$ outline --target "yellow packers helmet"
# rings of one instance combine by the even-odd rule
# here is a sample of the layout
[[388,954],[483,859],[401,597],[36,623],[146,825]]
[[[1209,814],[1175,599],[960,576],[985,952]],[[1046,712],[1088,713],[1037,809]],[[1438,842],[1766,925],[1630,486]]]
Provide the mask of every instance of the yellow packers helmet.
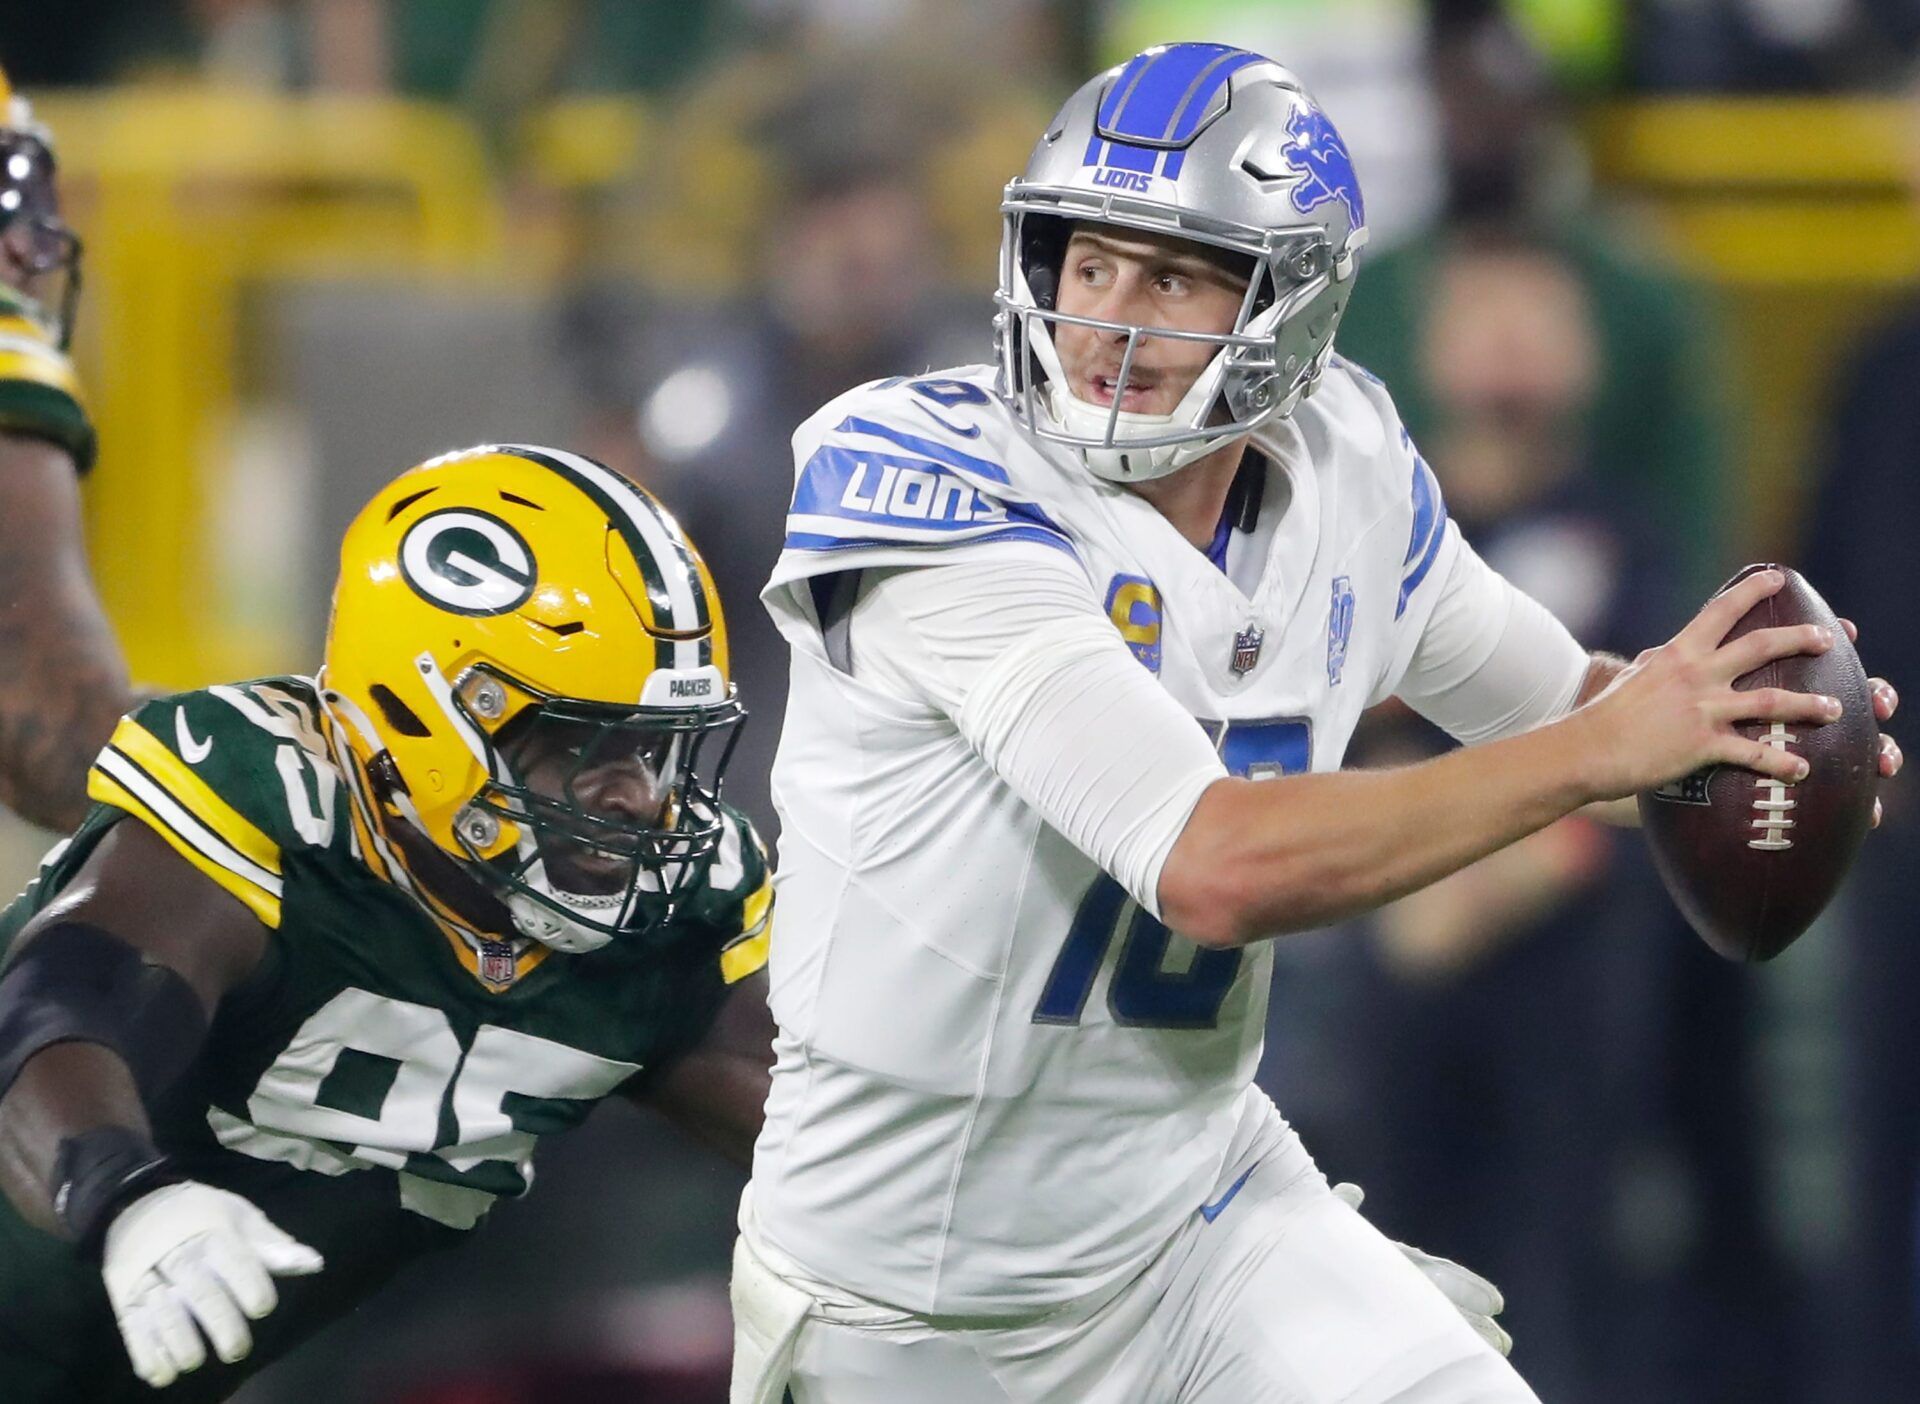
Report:
[[15,92],[4,71],[0,69],[0,281],[28,305],[23,309],[45,328],[46,337],[64,351],[70,342],[80,289],[81,243],[60,217],[52,139],[46,128],[34,120],[27,101]]
[[[401,475],[363,508],[346,533],[320,685],[323,698],[387,824],[408,822],[505,905],[520,932],[560,951],[579,952],[655,928],[702,880],[722,834],[719,788],[744,713],[730,679],[722,606],[707,568],[673,517],[651,495],[592,460],[562,450],[489,444],[435,458]],[[624,806],[596,797],[594,777],[622,765],[642,773],[654,799]]]

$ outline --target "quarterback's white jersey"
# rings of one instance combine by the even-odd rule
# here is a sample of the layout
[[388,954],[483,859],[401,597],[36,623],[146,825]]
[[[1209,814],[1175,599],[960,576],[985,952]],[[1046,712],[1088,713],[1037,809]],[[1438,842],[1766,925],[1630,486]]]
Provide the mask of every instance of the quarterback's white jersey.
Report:
[[1223,571],[1140,496],[1092,477],[1071,455],[1028,437],[994,392],[991,367],[869,384],[828,404],[794,435],[798,477],[784,553],[764,597],[796,653],[774,787],[783,822],[779,932],[771,950],[772,1005],[780,1030],[768,1119],[754,1158],[753,1213],[766,1240],[824,1282],[927,1316],[1003,1316],[1077,1298],[1137,1271],[1199,1205],[1225,1164],[1261,1049],[1272,949],[1200,950],[1158,922],[1151,875],[1131,894],[1024,801],[943,715],[870,685],[832,646],[828,601],[845,572],[982,560],[993,550],[1051,548],[1077,564],[1126,647],[1212,738],[1225,772],[1254,776],[1337,769],[1362,710],[1396,691],[1463,542],[1380,383],[1336,359],[1315,395],[1254,439],[1267,464],[1262,520]]

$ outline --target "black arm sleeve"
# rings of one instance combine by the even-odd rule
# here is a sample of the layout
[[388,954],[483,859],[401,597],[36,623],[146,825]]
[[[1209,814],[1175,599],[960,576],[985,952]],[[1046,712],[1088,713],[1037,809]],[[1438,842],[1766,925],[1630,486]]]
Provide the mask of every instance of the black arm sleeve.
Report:
[[191,1065],[207,1032],[207,1015],[190,985],[175,970],[147,961],[132,945],[102,928],[82,922],[65,921],[50,925],[25,944],[0,974],[0,1099],[4,1097],[27,1060],[51,1045],[73,1041],[99,1043],[117,1053],[128,1066],[143,1100],[149,1103]]

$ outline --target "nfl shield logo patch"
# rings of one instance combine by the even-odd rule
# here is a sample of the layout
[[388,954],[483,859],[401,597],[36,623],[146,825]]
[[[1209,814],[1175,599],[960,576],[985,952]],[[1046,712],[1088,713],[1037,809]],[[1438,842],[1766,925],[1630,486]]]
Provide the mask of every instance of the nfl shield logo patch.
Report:
[[512,946],[506,942],[482,941],[479,962],[481,978],[489,984],[505,986],[513,983],[517,975],[515,954]]
[[1230,669],[1236,677],[1245,675],[1257,665],[1264,639],[1264,631],[1250,623],[1246,628],[1236,633],[1234,637]]

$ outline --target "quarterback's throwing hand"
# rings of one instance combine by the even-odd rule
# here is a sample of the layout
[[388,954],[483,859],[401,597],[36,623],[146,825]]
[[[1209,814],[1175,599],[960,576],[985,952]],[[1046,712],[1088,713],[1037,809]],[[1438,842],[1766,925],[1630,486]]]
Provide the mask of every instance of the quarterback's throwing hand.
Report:
[[[1510,1355],[1513,1343],[1510,1334],[1494,1319],[1504,1308],[1503,1296],[1491,1282],[1457,1263],[1403,1243],[1395,1243],[1396,1248],[1443,1294],[1478,1335],[1503,1357]],[[1348,1182],[1333,1186],[1332,1194],[1357,1213],[1364,1199],[1364,1191],[1356,1184]]]
[[1835,720],[1841,712],[1837,699],[1776,688],[1735,689],[1735,680],[1768,662],[1800,654],[1821,655],[1833,645],[1827,630],[1812,624],[1759,628],[1729,642],[1726,635],[1758,603],[1781,589],[1785,578],[1778,570],[1765,570],[1744,577],[1713,598],[1669,643],[1642,653],[1594,699],[1567,720],[1582,730],[1581,757],[1597,798],[1610,799],[1652,788],[1707,765],[1738,765],[1790,784],[1805,777],[1808,763],[1798,755],[1742,734],[1738,724],[1751,721],[1818,724]]
[[201,1183],[187,1182],[165,1186],[137,1199],[114,1218],[105,1238],[103,1272],[107,1292],[135,1372],[149,1385],[161,1389],[205,1362],[205,1337],[221,1360],[230,1363],[247,1356],[253,1345],[247,1320],[265,1317],[278,1303],[273,1276],[312,1274],[324,1267],[320,1254],[286,1234],[245,1198]]

